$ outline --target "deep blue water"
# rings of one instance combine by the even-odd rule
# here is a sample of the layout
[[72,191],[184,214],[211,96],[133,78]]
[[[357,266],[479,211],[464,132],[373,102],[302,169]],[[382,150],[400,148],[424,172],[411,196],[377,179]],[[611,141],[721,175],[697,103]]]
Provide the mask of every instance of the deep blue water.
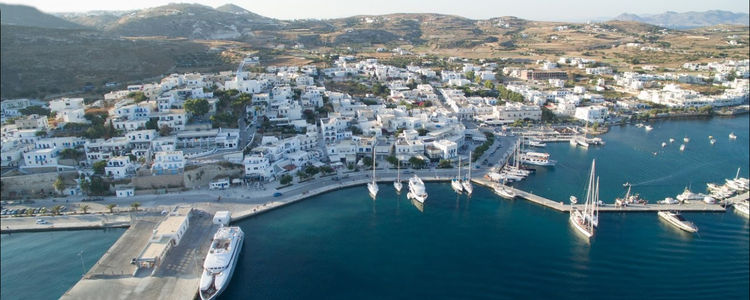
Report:
[[[58,299],[80,279],[85,269],[86,273],[123,233],[126,229],[113,229],[23,233],[3,234],[0,239],[0,298],[4,300],[21,299],[35,300],[40,299]],[[80,262],[83,257],[83,268]],[[77,254],[82,251],[82,256]]]
[[[370,199],[364,187],[354,187],[325,194],[238,223],[246,233],[244,249],[232,282],[221,299],[475,299],[561,298],[566,299],[629,299],[638,297],[652,299],[748,299],[750,278],[748,220],[734,213],[688,213],[684,215],[700,228],[699,234],[687,234],[666,225],[653,213],[610,213],[601,215],[600,228],[590,242],[583,241],[568,224],[568,215],[521,200],[503,200],[484,188],[476,187],[473,197],[457,196],[447,183],[427,183],[429,196],[422,213],[403,195],[397,195],[390,185],[382,184],[376,202]],[[572,194],[582,196],[592,158],[597,158],[601,185],[601,199],[611,203],[615,197],[624,194],[622,183],[628,181],[634,184],[634,191],[653,201],[678,194],[686,185],[703,192],[706,182],[720,182],[735,175],[737,167],[743,167],[742,174],[748,175],[748,116],[742,118],[659,122],[651,133],[633,126],[615,127],[605,136],[606,146],[587,150],[572,148],[567,143],[551,144],[546,150],[560,163],[552,169],[542,169],[518,186],[553,199],[566,200]],[[684,153],[677,150],[686,134],[691,138]],[[662,150],[660,144],[671,136],[678,140]],[[715,146],[708,144],[709,134],[718,139]],[[733,130],[739,137],[731,142],[727,136]]]

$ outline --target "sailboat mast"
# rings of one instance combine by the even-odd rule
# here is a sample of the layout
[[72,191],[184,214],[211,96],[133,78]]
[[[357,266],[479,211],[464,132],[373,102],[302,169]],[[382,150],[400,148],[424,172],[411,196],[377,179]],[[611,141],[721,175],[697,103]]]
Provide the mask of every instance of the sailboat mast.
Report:
[[400,181],[400,160],[397,160],[397,181],[401,182]]
[[471,163],[472,157],[472,153],[470,150],[469,161],[469,165],[468,178],[470,181],[471,177]]
[[458,170],[458,177],[457,177],[460,181],[461,177],[461,159],[459,155]]
[[597,176],[596,181],[595,196],[595,200],[594,204],[595,210],[594,215],[596,220],[598,220],[599,210],[598,211],[599,205],[599,176]]
[[740,168],[738,168],[735,178],[736,179],[738,179],[739,178]]
[[373,155],[372,159],[373,173],[372,177],[373,179],[373,183],[377,182],[375,180],[375,146],[373,142]]

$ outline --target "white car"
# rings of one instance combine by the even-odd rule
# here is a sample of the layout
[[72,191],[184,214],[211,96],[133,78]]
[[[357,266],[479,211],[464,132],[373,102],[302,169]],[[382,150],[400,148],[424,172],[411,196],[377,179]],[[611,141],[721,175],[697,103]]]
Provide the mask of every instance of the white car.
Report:
[[42,219],[37,219],[36,222],[36,224],[48,224],[48,222],[46,220]]

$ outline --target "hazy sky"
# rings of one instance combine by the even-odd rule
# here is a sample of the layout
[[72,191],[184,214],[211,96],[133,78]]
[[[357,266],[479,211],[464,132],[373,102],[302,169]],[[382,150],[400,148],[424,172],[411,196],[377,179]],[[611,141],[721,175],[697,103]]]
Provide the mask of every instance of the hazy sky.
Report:
[[[453,14],[475,19],[483,19],[500,16],[514,16],[534,20],[581,21],[613,17],[625,12],[641,14],[653,14],[668,11],[685,12],[689,11],[722,10],[737,12],[748,12],[748,0],[619,0],[464,0],[371,0],[367,1],[351,0],[271,0],[257,0],[253,1],[243,0],[193,0],[185,3],[198,3],[214,7],[228,3],[232,3],[263,16],[282,19],[317,18],[321,19],[343,17],[364,14],[381,14],[401,12],[423,12]],[[45,12],[78,12],[94,10],[126,10],[153,7],[180,1],[160,0],[129,0],[125,1],[93,0],[40,0],[12,1],[0,0],[6,3],[31,5]]]

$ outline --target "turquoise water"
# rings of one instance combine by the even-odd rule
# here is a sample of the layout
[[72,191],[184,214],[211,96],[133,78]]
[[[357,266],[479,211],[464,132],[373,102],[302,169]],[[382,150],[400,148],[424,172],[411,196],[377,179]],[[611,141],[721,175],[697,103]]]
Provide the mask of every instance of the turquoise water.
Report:
[[[0,298],[4,300],[21,299],[58,299],[80,279],[84,268],[87,272],[122,234],[125,229],[108,229],[106,230],[89,230],[1,234],[0,239]],[[77,254],[82,251],[83,269],[81,265],[81,257]]]
[[[397,195],[390,185],[382,185],[377,201],[370,200],[364,187],[353,187],[318,196],[238,223],[246,233],[244,248],[232,281],[221,299],[516,299],[520,298],[589,299],[629,299],[638,297],[652,299],[747,299],[749,295],[750,272],[748,220],[734,213],[690,213],[684,214],[700,228],[699,234],[686,234],[665,224],[653,213],[602,213],[598,233],[590,242],[583,241],[568,224],[568,215],[521,200],[503,200],[484,188],[475,187],[475,194],[470,198],[453,193],[448,183],[427,183],[429,197],[422,213],[403,195]],[[748,155],[748,116],[741,118],[660,122],[650,134],[636,127],[615,127],[604,138],[608,143],[604,148],[576,149],[565,143],[550,145],[547,149],[559,162],[556,168],[541,170],[518,186],[554,199],[567,200],[570,194],[582,194],[592,157],[598,159],[598,171],[601,177],[601,199],[608,202],[625,192],[621,184],[627,181],[634,183],[634,191],[653,201],[676,195],[688,184],[696,191],[704,191],[706,182],[717,182],[734,175],[738,166],[747,177]],[[682,154],[677,149],[686,133],[692,139]],[[679,140],[663,150],[660,144],[671,136]],[[731,142],[726,137],[733,130],[738,136],[737,141]],[[714,135],[718,143],[710,147],[707,135]]]

